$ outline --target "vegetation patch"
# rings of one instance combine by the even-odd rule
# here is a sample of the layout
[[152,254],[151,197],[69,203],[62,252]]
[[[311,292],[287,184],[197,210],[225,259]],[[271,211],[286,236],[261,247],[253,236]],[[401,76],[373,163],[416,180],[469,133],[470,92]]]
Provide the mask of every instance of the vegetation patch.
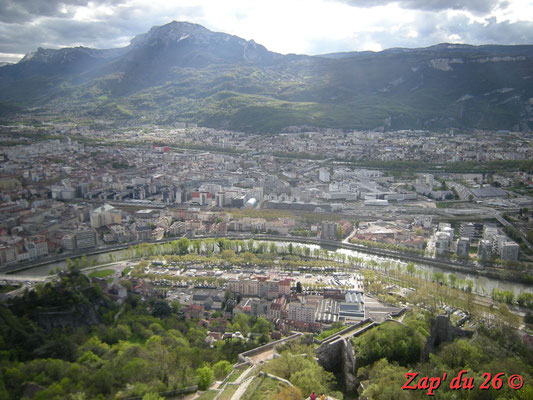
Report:
[[94,277],[100,278],[104,278],[109,276],[115,273],[116,272],[112,269],[106,269],[102,270],[99,270],[91,272],[88,276],[91,278]]
[[333,325],[330,329],[322,331],[317,337],[318,340],[323,340],[330,336],[339,332],[346,328],[347,327],[340,322],[338,322],[334,324]]
[[0,293],[7,293],[12,291],[20,287],[21,286],[17,286],[9,284],[5,284],[0,286]]
[[394,321],[386,322],[358,337],[353,339],[354,351],[357,358],[362,365],[369,365],[385,357],[388,361],[394,361],[405,367],[419,361],[424,341],[424,337],[416,330],[406,325]]

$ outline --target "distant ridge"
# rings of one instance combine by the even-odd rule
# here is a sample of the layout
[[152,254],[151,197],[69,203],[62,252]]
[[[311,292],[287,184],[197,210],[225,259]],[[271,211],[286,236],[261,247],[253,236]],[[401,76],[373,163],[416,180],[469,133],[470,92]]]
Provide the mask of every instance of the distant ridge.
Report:
[[56,50],[38,48],[17,63],[0,67],[0,103],[4,104],[4,113],[11,114],[25,108],[39,106],[49,110],[81,116],[100,116],[106,118],[151,121],[161,124],[188,121],[207,126],[254,132],[275,132],[291,126],[309,126],[348,129],[421,129],[474,128],[498,130],[531,130],[533,126],[533,46],[466,45],[445,43],[425,48],[408,49],[395,48],[377,52],[346,52],[311,56],[278,54],[253,41],[224,33],[213,32],[197,24],[173,21],[165,25],[152,27],[149,31],[133,38],[128,46],[116,49],[67,48]]

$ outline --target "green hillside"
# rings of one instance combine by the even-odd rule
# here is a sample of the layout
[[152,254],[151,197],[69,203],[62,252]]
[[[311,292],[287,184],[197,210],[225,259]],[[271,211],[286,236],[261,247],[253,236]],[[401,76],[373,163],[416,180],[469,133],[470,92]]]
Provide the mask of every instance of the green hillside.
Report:
[[[173,22],[138,36],[126,47],[112,51],[79,48],[55,50],[39,49],[16,64],[0,67],[0,112],[14,114],[20,110],[13,106],[30,107],[40,106],[52,112],[120,120],[141,120],[159,123],[192,122],[205,126],[255,132],[274,132],[290,126],[302,125],[348,129],[416,129],[449,127],[517,130],[531,130],[533,118],[533,46],[476,46],[444,44],[422,49],[396,49],[379,52],[345,53],[334,56],[304,56],[275,54],[252,42],[225,34],[211,32],[198,25]],[[177,40],[186,34],[187,40]]]

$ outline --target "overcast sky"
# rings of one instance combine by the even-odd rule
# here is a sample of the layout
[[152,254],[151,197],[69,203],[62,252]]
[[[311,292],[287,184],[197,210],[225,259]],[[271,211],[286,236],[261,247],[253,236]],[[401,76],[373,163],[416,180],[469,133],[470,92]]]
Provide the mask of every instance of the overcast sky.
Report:
[[209,29],[233,34],[262,44],[272,51],[283,53],[319,54],[342,51],[367,50],[377,51],[393,47],[423,47],[445,42],[477,44],[533,44],[533,0],[268,0],[264,1],[248,0],[0,0],[0,61],[18,61],[23,55],[40,47],[51,48],[82,46],[97,48],[125,47],[135,35],[146,32],[151,26],[165,24],[173,20],[198,23]]

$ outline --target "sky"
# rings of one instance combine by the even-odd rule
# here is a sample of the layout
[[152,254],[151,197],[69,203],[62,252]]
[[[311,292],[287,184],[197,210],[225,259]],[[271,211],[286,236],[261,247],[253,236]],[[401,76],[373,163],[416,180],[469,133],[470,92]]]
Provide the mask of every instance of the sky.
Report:
[[198,23],[213,31],[230,33],[248,40],[252,39],[273,51],[281,53],[320,54],[344,51],[381,50],[394,47],[425,47],[444,42],[476,44],[533,44],[533,0],[264,0],[15,0],[0,0],[0,61],[16,62],[28,52],[36,51],[38,47],[53,48],[83,46],[95,48],[111,48],[126,46],[134,36],[148,31],[150,27],[165,24],[173,20]]

